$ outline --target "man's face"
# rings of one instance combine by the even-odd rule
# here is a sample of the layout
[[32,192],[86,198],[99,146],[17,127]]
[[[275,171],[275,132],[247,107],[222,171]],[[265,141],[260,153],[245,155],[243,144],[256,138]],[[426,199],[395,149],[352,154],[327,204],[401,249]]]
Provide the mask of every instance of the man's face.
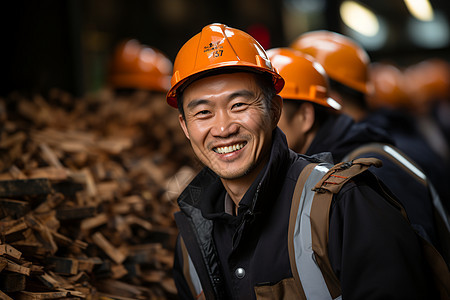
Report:
[[185,90],[183,96],[183,106],[185,114],[185,120],[179,115],[180,123],[193,148],[194,152],[201,161],[223,179],[230,180],[237,179],[251,173],[259,172],[268,157],[271,144],[272,131],[276,126],[279,116],[270,112],[263,100],[263,96],[255,80],[254,74],[241,72],[229,74],[216,75],[200,79],[189,85]]

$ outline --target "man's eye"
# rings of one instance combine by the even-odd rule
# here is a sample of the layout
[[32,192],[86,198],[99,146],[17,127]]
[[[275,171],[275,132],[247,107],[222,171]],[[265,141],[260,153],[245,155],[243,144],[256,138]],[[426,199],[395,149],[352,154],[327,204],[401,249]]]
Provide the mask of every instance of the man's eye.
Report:
[[235,103],[237,104],[233,104],[232,109],[235,108],[240,108],[246,105],[246,103]]
[[210,113],[208,110],[203,110],[198,112],[194,115],[197,116],[201,116],[206,115]]

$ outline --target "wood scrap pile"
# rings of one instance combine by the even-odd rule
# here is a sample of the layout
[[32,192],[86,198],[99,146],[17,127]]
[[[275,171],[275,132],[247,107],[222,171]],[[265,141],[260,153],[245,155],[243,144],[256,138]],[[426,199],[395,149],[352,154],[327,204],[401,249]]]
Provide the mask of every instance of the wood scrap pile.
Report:
[[28,97],[15,93],[0,101],[0,299],[176,299],[176,291],[171,275],[174,245],[177,233],[172,213],[177,210],[176,198],[200,167],[178,124],[177,112],[166,104],[163,95],[140,92],[118,94],[108,91],[78,100],[59,90],[53,90],[45,98],[38,95]]

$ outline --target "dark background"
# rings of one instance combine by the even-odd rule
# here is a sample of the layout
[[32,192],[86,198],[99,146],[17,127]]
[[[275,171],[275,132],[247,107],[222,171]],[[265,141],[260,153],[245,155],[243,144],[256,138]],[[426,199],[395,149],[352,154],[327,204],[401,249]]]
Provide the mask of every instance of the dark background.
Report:
[[[60,88],[78,97],[97,91],[105,86],[107,65],[115,45],[124,38],[135,38],[145,44],[158,48],[173,61],[179,48],[191,37],[209,23],[218,22],[250,32],[267,48],[286,46],[298,35],[308,30],[327,29],[342,33],[346,33],[339,16],[339,6],[342,1],[332,0],[171,0],[48,0],[36,1],[14,0],[0,3],[1,69],[0,97],[4,97],[13,91],[32,93],[44,93],[52,88]],[[415,44],[407,34],[407,24],[410,17],[403,0],[367,0],[363,2],[386,20],[388,31],[386,42],[381,48],[367,49],[373,61],[387,60],[404,67],[430,57],[440,57],[450,61],[450,47],[449,43],[432,48]],[[430,3],[450,20],[450,0],[435,0]]]

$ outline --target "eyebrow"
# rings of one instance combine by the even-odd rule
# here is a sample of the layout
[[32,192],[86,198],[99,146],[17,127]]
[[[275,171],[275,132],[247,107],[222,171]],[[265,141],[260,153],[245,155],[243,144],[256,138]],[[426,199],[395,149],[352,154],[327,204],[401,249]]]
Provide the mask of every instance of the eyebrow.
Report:
[[[237,97],[243,97],[248,98],[255,97],[255,95],[252,91],[246,90],[239,90],[235,92],[234,92],[228,96],[228,99],[229,101]],[[205,104],[209,104],[213,101],[206,99],[197,99],[193,100],[187,104],[187,108],[191,109],[197,106]]]
[[210,100],[202,99],[197,99],[192,101],[187,104],[187,108],[193,108],[199,105],[205,104],[209,104],[211,102]]

